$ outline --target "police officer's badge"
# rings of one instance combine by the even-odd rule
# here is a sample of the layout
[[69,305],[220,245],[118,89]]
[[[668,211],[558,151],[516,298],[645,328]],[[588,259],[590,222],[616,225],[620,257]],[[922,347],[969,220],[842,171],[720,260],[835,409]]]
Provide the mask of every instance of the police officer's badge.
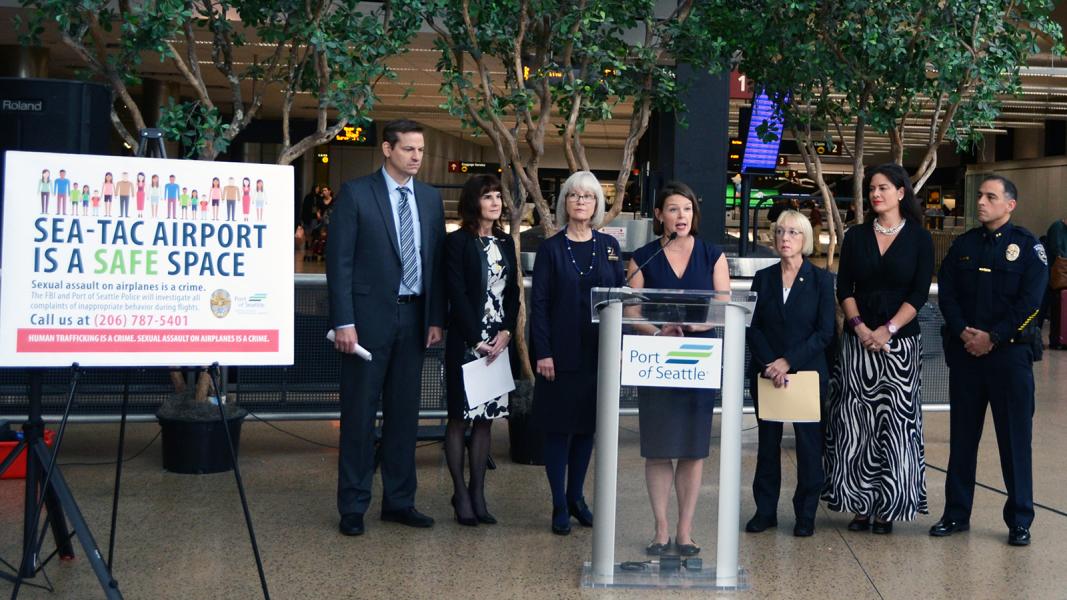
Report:
[[1013,243],[1007,247],[1005,256],[1008,261],[1012,262],[1018,259],[1020,255],[1020,248],[1017,244]]
[[1034,250],[1038,257],[1045,266],[1048,266],[1047,254],[1043,245],[1039,243],[1035,245]]

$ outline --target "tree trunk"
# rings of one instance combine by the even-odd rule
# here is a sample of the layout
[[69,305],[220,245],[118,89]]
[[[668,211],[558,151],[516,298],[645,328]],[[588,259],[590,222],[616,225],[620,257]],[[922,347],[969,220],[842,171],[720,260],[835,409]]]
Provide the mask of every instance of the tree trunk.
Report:
[[793,134],[798,143],[799,150],[809,175],[813,175],[823,200],[829,238],[829,243],[827,249],[827,268],[833,271],[836,250],[839,240],[843,239],[844,231],[843,224],[837,209],[836,203],[823,174],[821,159],[819,155],[811,144],[810,136],[802,134],[794,129]]
[[853,207],[855,223],[862,223],[864,216],[864,202],[863,204],[864,192],[863,186],[864,180],[864,147],[865,121],[862,115],[857,117],[854,134],[853,153]]

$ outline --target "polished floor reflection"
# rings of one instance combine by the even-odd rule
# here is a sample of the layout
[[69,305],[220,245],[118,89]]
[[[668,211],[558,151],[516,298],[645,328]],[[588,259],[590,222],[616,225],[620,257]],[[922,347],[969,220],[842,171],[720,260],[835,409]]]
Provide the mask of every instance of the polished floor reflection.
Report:
[[[589,558],[591,534],[576,524],[570,537],[550,533],[548,488],[541,468],[512,464],[507,457],[506,427],[495,427],[494,454],[500,467],[488,475],[489,506],[501,524],[471,528],[454,524],[449,506],[450,482],[439,443],[423,443],[419,449],[419,508],[438,519],[433,530],[415,530],[379,521],[377,501],[368,514],[366,535],[355,539],[339,536],[334,505],[337,430],[335,422],[274,423],[285,432],[249,419],[242,434],[241,464],[273,598],[570,598],[709,597],[707,592],[592,591],[579,589],[580,564]],[[941,511],[948,450],[948,414],[926,414],[925,430],[931,514],[897,526],[890,537],[845,531],[850,516],[819,510],[814,538],[793,538],[790,498],[794,478],[792,448],[786,449],[778,530],[742,535],[740,563],[749,571],[751,591],[721,596],[744,598],[1066,598],[1067,586],[1067,516],[1039,507],[1030,548],[1009,548],[1000,514],[1004,497],[996,491],[978,488],[971,531],[940,540],[926,535]],[[156,424],[131,425],[127,443],[128,455],[147,449],[126,463],[114,571],[126,598],[259,598],[259,585],[232,473],[193,477],[163,472]],[[1067,397],[1067,352],[1052,352],[1037,366],[1038,392],[1034,442],[1036,502],[1067,513]],[[65,474],[102,548],[106,551],[114,466],[90,464],[112,461],[117,434],[115,425],[72,425],[61,456]],[[642,557],[652,526],[637,448],[636,419],[623,419],[617,559]],[[55,594],[24,587],[21,598],[102,598],[80,547],[77,560],[48,566]],[[0,480],[0,557],[17,562],[22,516],[22,482]],[[714,564],[717,454],[713,448],[705,473],[695,538],[704,546],[704,560]],[[1002,490],[995,438],[989,419],[979,461],[979,481]],[[755,511],[749,488],[755,460],[755,430],[744,436],[742,522]],[[10,595],[11,585],[0,581],[0,596]],[[592,503],[592,478],[586,492]]]

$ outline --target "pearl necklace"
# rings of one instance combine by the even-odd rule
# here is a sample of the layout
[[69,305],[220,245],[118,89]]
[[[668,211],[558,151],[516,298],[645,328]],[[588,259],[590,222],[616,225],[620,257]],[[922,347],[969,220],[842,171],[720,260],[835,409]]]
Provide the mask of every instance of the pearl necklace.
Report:
[[591,259],[589,267],[583,271],[577,264],[573,252],[570,239],[566,235],[568,230],[565,229],[564,236],[565,244],[573,267],[580,277],[590,274],[595,269],[596,263],[596,230],[591,231],[592,235],[591,240],[593,242]]
[[904,226],[906,222],[906,219],[902,219],[899,223],[891,227],[882,226],[875,218],[873,225],[876,232],[883,235],[889,236],[897,234]]

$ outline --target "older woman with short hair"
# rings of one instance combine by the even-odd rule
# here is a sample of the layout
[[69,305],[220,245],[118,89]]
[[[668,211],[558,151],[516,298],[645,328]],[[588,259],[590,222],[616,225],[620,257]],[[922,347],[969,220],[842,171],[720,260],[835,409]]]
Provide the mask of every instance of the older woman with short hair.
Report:
[[556,206],[556,218],[561,230],[542,242],[537,251],[532,287],[530,327],[537,376],[534,397],[534,417],[545,433],[544,455],[546,472],[552,492],[552,532],[561,535],[569,534],[571,515],[583,526],[591,526],[593,517],[584,499],[583,486],[592,450],[595,427],[598,335],[596,327],[591,321],[590,293],[592,288],[622,285],[623,275],[620,247],[614,237],[597,232],[605,211],[602,187],[594,175],[586,170],[571,175],[562,185]]
[[[750,388],[757,407],[759,403],[757,377],[769,378],[775,387],[787,386],[788,374],[803,371],[818,371],[820,398],[825,397],[829,379],[827,352],[834,336],[834,280],[827,270],[812,265],[806,258],[812,254],[815,238],[810,221],[800,212],[788,209],[777,218],[774,230],[775,249],[780,257],[779,264],[762,269],[755,274],[751,288],[758,297],[747,336],[751,353]],[[801,537],[813,536],[815,515],[824,479],[822,460],[822,435],[820,423],[793,423],[796,442],[797,466],[797,486],[792,499],[795,517],[794,536]],[[757,533],[777,526],[777,510],[781,484],[781,445],[783,423],[759,419],[758,455],[753,485],[757,513],[746,523],[746,532]]]

